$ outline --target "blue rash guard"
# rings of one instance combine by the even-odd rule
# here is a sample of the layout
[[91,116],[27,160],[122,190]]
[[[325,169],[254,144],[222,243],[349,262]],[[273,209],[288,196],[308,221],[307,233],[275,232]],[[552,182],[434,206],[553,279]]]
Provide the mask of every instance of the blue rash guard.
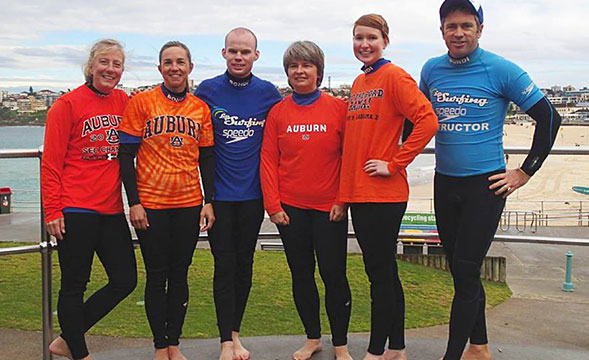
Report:
[[461,59],[453,59],[448,54],[428,60],[422,69],[420,83],[420,89],[430,100],[439,120],[439,127],[435,140],[436,171],[444,175],[463,177],[487,173],[505,168],[503,145],[503,125],[509,101],[513,102],[526,112],[545,96],[532,81],[528,74],[515,64],[499,56],[479,48],[466,57]]
[[207,103],[211,111],[214,133],[214,152],[216,156],[215,183],[214,201],[244,201],[262,198],[259,174],[261,143],[267,114],[271,107],[282,99],[280,94],[274,85],[255,76],[244,79],[236,79],[226,72],[216,77],[203,81],[193,94]]

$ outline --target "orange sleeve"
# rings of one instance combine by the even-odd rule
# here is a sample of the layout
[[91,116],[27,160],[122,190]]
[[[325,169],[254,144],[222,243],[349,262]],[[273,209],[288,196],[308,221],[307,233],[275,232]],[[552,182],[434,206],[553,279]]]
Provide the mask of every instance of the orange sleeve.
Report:
[[[340,114],[338,114],[338,119],[340,122],[340,142],[341,146],[340,150],[343,156],[343,147],[345,132],[346,119],[348,104],[349,103],[341,99],[341,102],[337,102],[340,104]],[[336,205],[345,206],[347,203],[342,202],[339,196],[340,192],[338,188],[336,200],[334,203]],[[341,161],[340,163],[340,168],[338,173],[341,180]],[[341,181],[338,181],[338,187],[341,185]]]
[[143,137],[145,128],[145,123],[148,119],[143,116],[142,106],[142,102],[141,98],[147,95],[147,93],[142,93],[136,95],[130,99],[125,108],[120,126],[119,125],[119,130],[133,136]]
[[264,207],[270,216],[283,211],[280,203],[279,188],[279,177],[278,172],[279,162],[278,133],[277,135],[278,123],[278,106],[275,105],[268,114],[265,126],[261,150],[260,173],[261,184],[263,195]]
[[396,172],[407,167],[422,150],[436,133],[438,126],[437,117],[434,112],[431,104],[419,89],[416,83],[409,74],[401,70],[399,76],[395,78],[394,87],[394,99],[396,108],[415,125],[411,134],[394,157],[388,167],[391,173]]
[[59,218],[63,217],[62,211],[61,196],[62,186],[61,181],[65,159],[70,138],[72,126],[72,116],[70,103],[63,100],[58,100],[52,106],[47,115],[44,144],[41,168],[41,186],[43,206],[45,214],[45,221],[49,222]]
[[200,136],[199,141],[199,147],[209,147],[214,145],[214,135],[211,116],[210,110],[207,104],[202,101],[204,114],[202,122],[202,127]]

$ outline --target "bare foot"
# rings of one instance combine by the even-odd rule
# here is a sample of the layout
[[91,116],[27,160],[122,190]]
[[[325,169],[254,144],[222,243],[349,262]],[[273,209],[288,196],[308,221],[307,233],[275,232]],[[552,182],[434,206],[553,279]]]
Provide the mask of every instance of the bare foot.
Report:
[[298,350],[293,354],[293,360],[306,360],[310,359],[313,354],[317,352],[321,351],[322,347],[321,339],[307,339],[305,345]]
[[384,360],[407,360],[407,356],[406,351],[405,349],[399,350],[387,349],[384,354],[383,356]]
[[57,338],[53,340],[49,346],[49,351],[53,354],[57,356],[60,356],[65,357],[69,359],[73,359],[71,353],[67,344],[64,339],[60,336],[57,337]]
[[337,346],[333,349],[335,349],[335,356],[336,360],[353,360],[353,359],[349,353],[347,345],[342,345],[344,346]]
[[367,351],[363,359],[364,360],[384,360],[384,356],[382,355],[375,355],[368,352]]
[[232,360],[234,359],[233,354],[233,342],[231,341],[226,341],[221,343],[221,352],[219,358],[219,360]]
[[170,358],[170,357],[168,353],[168,348],[163,348],[165,349],[155,349],[153,360],[169,360]]
[[247,360],[250,358],[250,354],[248,350],[243,346],[239,338],[239,333],[234,331],[232,332],[233,348],[233,360]]
[[470,344],[468,349],[463,353],[462,360],[491,360],[490,349],[488,344],[482,345],[478,345]]
[[168,346],[168,352],[169,360],[187,360],[187,358],[183,356],[183,355],[180,350],[179,346]]

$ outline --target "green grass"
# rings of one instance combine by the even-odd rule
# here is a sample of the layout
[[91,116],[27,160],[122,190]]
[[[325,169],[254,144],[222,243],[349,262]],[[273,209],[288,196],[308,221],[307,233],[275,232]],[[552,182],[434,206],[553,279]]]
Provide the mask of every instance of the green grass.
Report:
[[[243,336],[286,334],[303,334],[304,332],[292,300],[289,272],[283,252],[256,252],[253,287],[241,330]],[[33,254],[0,256],[0,327],[30,330],[41,330],[41,293],[40,254]],[[404,288],[406,301],[406,328],[412,328],[447,323],[453,288],[449,273],[400,261],[399,269]],[[196,250],[189,274],[190,292],[191,299],[183,331],[184,338],[210,338],[218,336],[212,294],[213,259],[209,251]],[[141,257],[137,250],[138,272],[139,280],[137,289],[106,317],[91,329],[90,334],[131,337],[152,337],[141,303],[145,284],[145,273]],[[361,255],[352,253],[348,258],[348,274],[353,297],[352,316],[350,326],[350,332],[367,332],[370,326],[370,309],[369,286],[364,270]],[[503,284],[484,282],[488,305],[495,306],[511,296],[509,288]],[[92,293],[105,283],[105,273],[96,258],[87,293]],[[60,274],[56,253],[53,253],[53,310],[56,306]],[[325,333],[329,331],[327,317],[322,306],[322,325]],[[322,299],[324,293],[321,281],[316,275]],[[0,244],[0,247],[21,245],[20,244]],[[59,329],[57,319],[54,317],[55,330]]]

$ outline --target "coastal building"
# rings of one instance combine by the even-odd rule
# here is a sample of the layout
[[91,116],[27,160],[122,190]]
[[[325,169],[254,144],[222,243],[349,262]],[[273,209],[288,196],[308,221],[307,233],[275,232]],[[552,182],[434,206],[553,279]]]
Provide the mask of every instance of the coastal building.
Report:
[[46,106],[49,107],[61,96],[61,93],[59,93],[46,89],[38,91],[34,94],[37,99],[40,99],[44,101]]
[[17,99],[17,108],[18,113],[31,113],[48,109],[44,99],[38,99],[32,95],[31,95]]

